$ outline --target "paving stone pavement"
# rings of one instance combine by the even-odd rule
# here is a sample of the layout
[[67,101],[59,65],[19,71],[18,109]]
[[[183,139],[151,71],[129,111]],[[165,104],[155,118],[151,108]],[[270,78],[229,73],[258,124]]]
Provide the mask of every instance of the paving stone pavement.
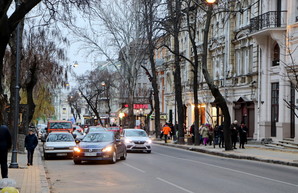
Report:
[[[19,168],[9,168],[8,175],[8,177],[15,180],[16,182],[16,187],[20,192],[21,193],[50,193],[49,185],[45,173],[43,161],[41,157],[41,153],[37,147],[34,153],[33,164],[32,166],[27,166],[27,154],[25,153],[18,153],[17,156],[17,161]],[[9,153],[8,158],[8,164],[12,163],[11,162],[11,153]]]

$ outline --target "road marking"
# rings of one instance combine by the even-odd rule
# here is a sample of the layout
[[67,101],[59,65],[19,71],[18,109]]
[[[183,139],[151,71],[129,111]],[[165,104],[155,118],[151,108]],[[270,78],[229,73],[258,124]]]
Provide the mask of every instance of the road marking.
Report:
[[135,167],[129,164],[125,163],[123,163],[123,164],[136,170],[143,173],[147,173],[145,171]]
[[157,177],[157,179],[168,184],[173,186],[186,192],[191,193],[195,193],[182,187],[168,181],[161,178]]
[[294,184],[278,180],[276,180],[274,179],[261,176],[250,173],[245,172],[233,169],[223,167],[215,165],[202,162],[198,161],[191,160],[177,157],[163,154],[155,152],[155,154],[157,154],[168,157],[173,158],[179,159],[181,160],[188,161],[196,163],[198,163],[209,166],[230,171],[237,173],[243,174],[259,178],[264,179],[270,181],[276,182],[288,185],[296,187],[298,187],[298,185],[296,184]]

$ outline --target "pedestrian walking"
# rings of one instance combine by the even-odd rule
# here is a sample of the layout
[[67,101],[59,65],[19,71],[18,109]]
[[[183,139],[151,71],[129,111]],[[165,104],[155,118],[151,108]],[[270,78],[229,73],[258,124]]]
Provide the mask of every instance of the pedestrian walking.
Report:
[[237,149],[236,146],[238,134],[239,128],[238,122],[236,119],[233,123],[232,125],[231,123],[231,135],[232,145],[234,149]]
[[203,140],[203,144],[206,146],[208,142],[209,136],[209,130],[207,126],[206,127],[206,123],[201,129],[201,133]]
[[247,141],[247,137],[248,129],[244,122],[242,122],[239,128],[239,138],[240,142],[239,147],[240,148],[246,149],[244,147],[244,145]]
[[8,167],[7,162],[8,152],[12,145],[12,142],[11,135],[7,126],[5,125],[1,125],[0,128],[0,156],[1,170],[1,174],[2,178],[8,178]]
[[27,151],[27,160],[28,160],[27,164],[28,166],[33,165],[33,157],[34,151],[38,143],[38,140],[32,128],[29,129],[29,133],[25,138],[25,147]]
[[165,143],[167,143],[168,135],[170,134],[171,130],[171,128],[166,124],[165,124],[162,130],[163,132],[164,137],[165,141]]

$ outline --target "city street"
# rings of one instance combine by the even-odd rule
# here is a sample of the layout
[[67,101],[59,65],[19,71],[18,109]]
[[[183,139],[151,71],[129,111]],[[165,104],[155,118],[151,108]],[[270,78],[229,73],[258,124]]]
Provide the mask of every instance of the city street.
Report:
[[298,186],[298,168],[243,160],[237,160],[224,158],[157,145],[153,145],[153,150],[151,154],[143,153],[129,153],[126,161],[119,161],[115,164],[99,163],[85,163],[81,165],[75,165],[71,159],[54,159],[45,161],[46,172],[52,189],[51,193],[75,193],[86,192],[90,193],[107,192],[111,193],[116,192],[125,192],[129,193],[146,192],[181,193],[186,192],[231,193],[247,192],[252,193],[266,192],[275,193],[296,193]]

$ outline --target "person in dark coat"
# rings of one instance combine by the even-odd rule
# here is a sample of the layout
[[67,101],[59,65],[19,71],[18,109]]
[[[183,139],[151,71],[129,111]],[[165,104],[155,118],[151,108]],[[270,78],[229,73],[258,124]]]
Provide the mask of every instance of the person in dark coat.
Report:
[[247,141],[247,137],[248,129],[244,122],[242,122],[239,128],[239,133],[240,143],[239,148],[241,148],[245,149],[244,147],[244,143],[248,142]]
[[29,134],[26,136],[25,141],[25,147],[27,151],[27,157],[28,161],[27,164],[28,166],[33,165],[33,157],[34,151],[38,143],[38,140],[35,134],[34,133],[33,129],[30,128],[29,130]]
[[0,128],[0,154],[1,172],[2,178],[8,178],[8,167],[7,162],[8,152],[12,145],[12,140],[11,135],[7,126],[5,125],[1,125]]
[[218,134],[219,140],[218,145],[219,143],[219,148],[224,148],[224,127],[223,122],[218,128]]
[[234,149],[237,149],[236,146],[238,134],[239,128],[238,122],[236,119],[232,125],[231,123],[231,136],[232,144]]

